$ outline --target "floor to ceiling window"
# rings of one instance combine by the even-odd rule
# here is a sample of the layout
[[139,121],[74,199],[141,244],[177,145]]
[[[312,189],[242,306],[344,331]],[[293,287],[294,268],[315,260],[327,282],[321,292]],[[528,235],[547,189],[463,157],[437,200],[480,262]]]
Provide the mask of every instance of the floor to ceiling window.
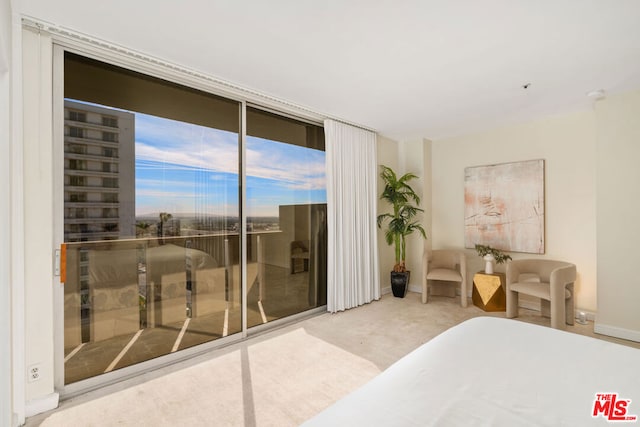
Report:
[[247,107],[246,176],[246,203],[248,227],[247,258],[249,265],[254,265],[257,269],[254,274],[248,276],[248,325],[253,326],[326,304],[326,196],[325,171],[324,131],[321,127],[291,119],[255,108]]
[[[324,137],[322,127],[252,108],[245,111],[241,103],[66,52],[64,62],[64,240],[66,247],[66,277],[64,292],[65,385],[240,332],[245,308],[249,327],[326,304],[326,196],[324,184]],[[242,171],[242,114],[246,114],[246,170]],[[242,272],[246,271],[247,295],[241,293]],[[246,253],[246,266],[241,265],[243,249]],[[244,197],[247,213],[240,212]],[[247,188],[240,185],[244,173]],[[241,228],[246,216],[246,234]]]

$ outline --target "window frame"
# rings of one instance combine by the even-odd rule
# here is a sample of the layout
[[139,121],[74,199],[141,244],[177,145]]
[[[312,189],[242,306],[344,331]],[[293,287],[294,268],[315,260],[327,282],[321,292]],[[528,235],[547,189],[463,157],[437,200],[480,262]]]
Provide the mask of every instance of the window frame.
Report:
[[[64,126],[64,100],[64,53],[69,52],[137,72],[235,101],[240,103],[239,124],[240,171],[239,176],[241,240],[240,260],[242,296],[247,294],[247,254],[244,246],[247,239],[246,199],[243,195],[246,188],[246,112],[248,106],[298,121],[324,127],[323,121],[326,117],[303,108],[233,86],[205,75],[132,52],[86,39],[78,40],[73,33],[57,34],[53,38],[53,65],[54,70],[53,95],[53,143],[54,157],[64,153]],[[70,384],[64,385],[64,324],[63,291],[59,286],[54,290],[56,304],[54,323],[54,384],[62,397],[71,397],[116,381],[140,374],[147,371],[178,362],[263,332],[305,317],[312,313],[326,312],[326,305],[321,306],[258,326],[247,328],[247,300],[243,298],[242,331],[236,334],[117,370]],[[53,172],[54,226],[54,248],[64,243],[64,211],[63,207],[64,177],[64,162],[54,162]],[[54,283],[58,282],[59,278],[54,276]]]

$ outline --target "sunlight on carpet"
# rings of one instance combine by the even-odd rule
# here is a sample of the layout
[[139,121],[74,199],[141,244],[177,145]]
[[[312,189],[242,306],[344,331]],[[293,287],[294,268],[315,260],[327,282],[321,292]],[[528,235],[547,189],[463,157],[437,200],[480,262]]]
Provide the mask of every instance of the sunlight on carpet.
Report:
[[121,391],[57,411],[44,420],[41,425],[46,427],[75,425],[92,426],[116,425],[127,426],[151,425],[156,426],[175,425],[177,419],[183,425],[223,425],[227,426],[272,425],[282,426],[285,419],[297,426],[332,403],[365,383],[381,371],[373,363],[308,334],[300,327],[278,336],[239,346],[236,350]]

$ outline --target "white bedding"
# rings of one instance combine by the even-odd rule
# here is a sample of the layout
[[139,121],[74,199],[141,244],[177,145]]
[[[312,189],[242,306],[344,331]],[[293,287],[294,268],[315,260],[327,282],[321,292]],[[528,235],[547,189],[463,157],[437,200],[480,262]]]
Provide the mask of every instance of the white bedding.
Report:
[[[305,423],[304,427],[321,426],[567,426],[608,425],[602,415],[592,418],[596,393],[618,393],[618,399],[631,399],[627,415],[640,416],[640,350],[549,328],[501,318],[481,317],[466,321],[431,340],[397,362],[367,384],[339,401]],[[638,425],[623,422],[618,425]]]

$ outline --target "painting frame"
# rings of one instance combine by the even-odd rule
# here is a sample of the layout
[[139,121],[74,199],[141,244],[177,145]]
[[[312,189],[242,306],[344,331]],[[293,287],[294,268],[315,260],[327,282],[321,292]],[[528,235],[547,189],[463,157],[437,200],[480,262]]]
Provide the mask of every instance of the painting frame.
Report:
[[545,254],[545,159],[530,160],[470,167],[465,168],[464,195],[464,213],[465,223],[464,236],[466,248],[474,248],[476,244],[488,245],[504,251],[540,254]]

